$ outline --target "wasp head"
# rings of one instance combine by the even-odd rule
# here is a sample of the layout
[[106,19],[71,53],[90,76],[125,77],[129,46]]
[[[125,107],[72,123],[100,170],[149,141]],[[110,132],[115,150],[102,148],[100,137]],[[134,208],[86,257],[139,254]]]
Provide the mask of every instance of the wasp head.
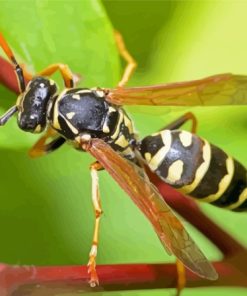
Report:
[[35,133],[39,133],[43,131],[46,126],[47,122],[47,112],[48,102],[54,97],[57,92],[57,87],[53,80],[48,79],[44,77],[35,77],[28,83],[24,92],[20,94],[17,100],[18,116],[18,124],[21,129],[28,132]]

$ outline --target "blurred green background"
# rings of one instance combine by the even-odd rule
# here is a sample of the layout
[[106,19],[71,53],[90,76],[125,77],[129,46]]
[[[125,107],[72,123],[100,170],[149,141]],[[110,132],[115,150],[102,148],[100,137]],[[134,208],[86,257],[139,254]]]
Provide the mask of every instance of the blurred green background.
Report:
[[[16,54],[19,61],[28,65],[28,69],[34,72],[40,70],[51,63],[59,62],[68,63],[74,73],[79,73],[82,77],[81,85],[90,86],[114,87],[120,78],[123,64],[118,55],[113,39],[112,26],[120,31],[123,35],[129,50],[140,65],[129,85],[142,85],[195,79],[215,74],[227,72],[246,74],[247,64],[247,17],[247,3],[243,1],[125,1],[37,1],[9,1],[1,0],[0,5],[0,28]],[[55,153],[43,158],[32,160],[28,158],[27,151],[39,136],[20,132],[14,118],[0,131],[0,202],[0,231],[1,235],[0,252],[0,262],[16,264],[58,265],[63,264],[86,264],[92,238],[94,218],[91,202],[91,182],[88,167],[93,160],[90,156],[76,151],[65,145]],[[176,259],[166,254],[148,222],[131,201],[105,172],[100,172],[100,185],[104,214],[101,221],[100,244],[97,260],[99,264],[146,262],[172,262]],[[199,134],[231,154],[244,164],[247,165],[246,145],[247,107],[229,107],[191,108],[199,120]],[[185,112],[186,108],[150,107],[130,107],[129,111],[141,136],[150,134]],[[246,215],[229,212],[207,205],[201,205],[211,218],[245,245],[247,245],[246,229],[247,225]],[[241,295],[246,295],[246,289],[202,289],[186,289],[182,295]],[[220,253],[203,237],[188,225],[189,230],[209,259],[220,259]],[[1,113],[15,102],[15,96],[0,85],[0,109]],[[105,293],[103,295],[171,295],[171,291],[158,290],[145,292]],[[54,78],[62,86],[62,81],[58,74]]]

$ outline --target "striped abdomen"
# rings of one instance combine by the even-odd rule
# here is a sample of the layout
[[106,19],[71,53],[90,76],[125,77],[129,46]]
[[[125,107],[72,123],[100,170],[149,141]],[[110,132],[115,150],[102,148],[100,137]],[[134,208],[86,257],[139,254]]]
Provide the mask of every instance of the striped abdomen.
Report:
[[126,158],[130,160],[135,161],[136,157],[133,147],[135,146],[136,140],[132,122],[124,110],[120,107],[110,106],[103,126],[104,139],[114,150],[119,152]]
[[247,173],[245,168],[238,162],[229,156],[222,150],[195,135],[186,131],[174,130],[165,130],[143,139],[140,144],[140,151],[142,156],[145,160],[152,171],[156,173],[164,182],[169,184],[182,193],[198,199],[201,201],[208,202],[217,206],[237,211],[243,211],[247,210]]

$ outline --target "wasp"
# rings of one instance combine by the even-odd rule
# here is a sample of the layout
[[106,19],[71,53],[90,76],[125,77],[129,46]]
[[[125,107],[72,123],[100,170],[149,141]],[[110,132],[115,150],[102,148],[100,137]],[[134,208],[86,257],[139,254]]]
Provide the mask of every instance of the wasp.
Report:
[[[18,126],[24,131],[34,133],[45,132],[28,153],[33,157],[38,157],[53,152],[66,142],[72,143],[75,149],[88,152],[97,159],[90,167],[92,182],[92,198],[95,215],[95,223],[92,246],[90,251],[88,264],[91,286],[98,284],[98,277],[96,271],[96,261],[100,219],[102,214],[97,171],[105,169],[126,192],[150,221],[162,244],[169,254],[173,254],[187,267],[199,276],[212,280],[217,279],[217,273],[176,216],[150,181],[145,171],[147,167],[166,183],[187,195],[209,203],[236,211],[245,211],[247,207],[247,189],[246,168],[222,150],[196,135],[196,119],[192,113],[187,113],[161,130],[140,140],[135,132],[132,121],[121,105],[201,105],[246,104],[247,77],[241,75],[221,74],[199,80],[143,87],[124,88],[136,67],[136,62],[127,50],[120,34],[116,32],[116,41],[120,54],[127,63],[123,76],[117,87],[112,89],[102,88],[75,88],[73,74],[66,64],[52,64],[33,77],[17,63],[13,53],[4,37],[0,33],[0,45],[12,64],[18,79],[20,92],[15,105],[0,117],[0,125],[4,125],[16,112]],[[57,85],[49,76],[60,70],[66,88],[59,93]],[[192,120],[192,128],[191,132],[178,129],[188,120]]]

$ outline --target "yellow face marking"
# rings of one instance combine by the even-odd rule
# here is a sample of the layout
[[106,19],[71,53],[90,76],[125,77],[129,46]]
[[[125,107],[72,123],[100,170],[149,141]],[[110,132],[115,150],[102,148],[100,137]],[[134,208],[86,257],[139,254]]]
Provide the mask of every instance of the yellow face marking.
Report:
[[76,94],[75,93],[72,97],[73,99],[80,100],[80,95]]
[[192,135],[191,133],[186,131],[183,131],[179,133],[179,137],[181,142],[184,147],[187,147],[191,145],[192,143]]
[[212,194],[204,198],[200,199],[200,201],[207,202],[212,202],[220,198],[224,192],[225,192],[229,185],[232,179],[234,172],[234,162],[232,158],[230,157],[228,157],[226,161],[226,165],[227,173],[221,180],[219,184],[219,190],[214,194]]
[[161,163],[165,158],[171,147],[172,141],[171,133],[169,130],[165,130],[161,132],[160,132],[164,145],[164,146],[157,151],[157,152],[151,159],[148,163],[149,166],[152,171],[154,171],[158,168]]
[[166,182],[168,182],[170,184],[174,184],[175,182],[180,180],[183,172],[183,168],[184,164],[182,160],[176,160],[178,161],[174,161],[169,167],[168,170],[168,174],[166,178]]
[[50,85],[54,85],[55,83],[55,81],[51,79],[49,79],[49,81]]
[[[119,112],[119,117],[117,125],[114,133],[111,137],[112,139],[116,139],[119,134],[120,128],[120,126],[123,121],[123,113],[120,109]],[[110,108],[111,108],[110,106],[109,110],[110,112]]]
[[41,130],[41,125],[39,125],[41,124],[37,125],[36,129],[35,127],[34,133],[39,133]]
[[235,209],[245,202],[247,199],[247,188],[245,188],[240,195],[238,201],[226,207],[223,208],[231,210]]
[[66,116],[68,119],[72,119],[74,117],[75,113],[76,112],[70,112],[66,114]]
[[201,164],[196,171],[194,180],[191,184],[187,185],[184,186],[176,190],[185,194],[189,194],[191,192],[196,188],[203,178],[207,171],[208,170],[211,158],[211,148],[209,143],[205,140],[204,141],[203,151],[202,155],[204,162],[202,163]]
[[122,135],[115,141],[115,145],[116,144],[121,147],[124,148],[128,146],[129,144],[129,143],[126,139],[124,135]]
[[19,107],[20,107],[23,99],[23,94],[21,94],[17,97],[16,106]]
[[128,129],[130,134],[134,133],[133,132],[133,126],[131,121],[125,114],[124,116],[124,123],[125,125]]

